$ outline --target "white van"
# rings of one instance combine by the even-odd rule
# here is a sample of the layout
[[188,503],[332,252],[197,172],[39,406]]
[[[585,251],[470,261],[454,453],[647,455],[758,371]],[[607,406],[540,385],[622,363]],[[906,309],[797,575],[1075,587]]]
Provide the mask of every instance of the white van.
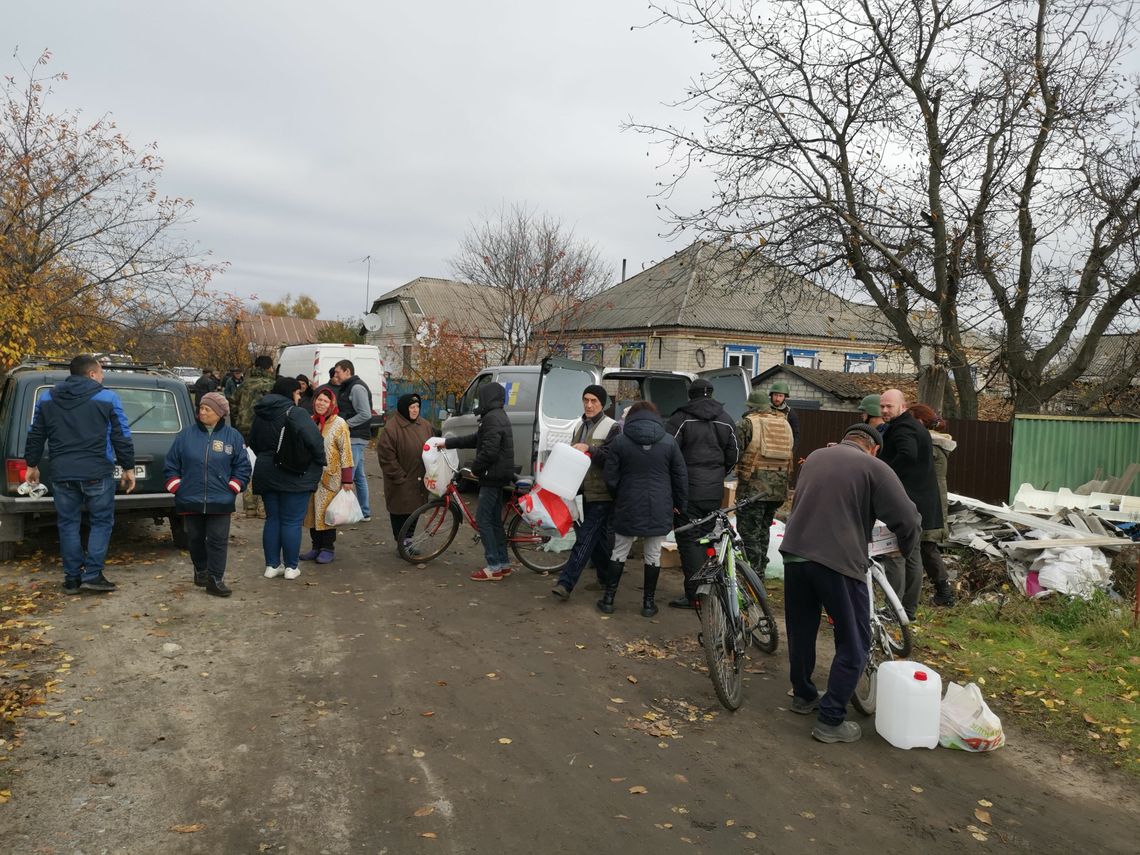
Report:
[[385,370],[378,346],[371,345],[333,343],[311,344],[285,346],[279,353],[276,376],[308,376],[314,388],[329,384],[331,370],[337,362],[346,359],[353,363],[355,373],[368,387],[372,396],[372,428],[377,429],[382,423],[386,390]]
[[[619,419],[625,407],[637,400],[652,401],[665,420],[680,406],[688,402],[688,386],[699,377],[713,383],[715,398],[723,403],[728,414],[735,420],[743,415],[751,388],[750,379],[742,367],[726,367],[694,374],[686,372],[627,368],[602,368],[579,361],[549,357],[541,365],[521,366],[515,365],[490,367],[480,371],[457,402],[455,413],[443,422],[442,431],[445,436],[473,433],[477,428],[477,416],[474,411],[479,389],[484,383],[496,381],[507,389],[505,411],[511,421],[516,468],[524,475],[541,469],[554,443],[569,442],[582,414],[581,394],[587,385],[602,384],[610,395],[606,412]],[[460,462],[466,465],[474,455],[471,450],[459,450]]]

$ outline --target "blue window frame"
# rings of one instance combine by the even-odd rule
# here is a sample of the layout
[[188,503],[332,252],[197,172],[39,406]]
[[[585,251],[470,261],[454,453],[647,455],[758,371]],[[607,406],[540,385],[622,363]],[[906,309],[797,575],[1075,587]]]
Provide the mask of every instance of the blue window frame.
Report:
[[818,366],[817,351],[813,350],[796,348],[786,348],[784,352],[784,364],[813,368]]
[[582,344],[582,361],[600,367],[604,366],[604,345],[601,343]]
[[622,344],[620,354],[619,367],[624,368],[642,368],[645,366],[646,346],[645,342],[631,342]]
[[760,348],[756,346],[738,345],[727,345],[724,349],[723,366],[728,367],[740,366],[744,368],[750,377],[754,377],[758,374],[759,354]]
[[877,354],[863,353],[845,353],[844,371],[848,373],[875,373],[876,367]]

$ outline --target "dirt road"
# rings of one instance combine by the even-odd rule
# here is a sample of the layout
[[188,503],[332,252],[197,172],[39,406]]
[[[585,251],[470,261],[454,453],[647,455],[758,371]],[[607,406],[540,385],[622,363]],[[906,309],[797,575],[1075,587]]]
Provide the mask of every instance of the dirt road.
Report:
[[[784,653],[752,660],[744,707],[734,715],[721,710],[700,667],[694,616],[665,609],[651,622],[638,616],[640,572],[627,576],[611,619],[593,609],[594,594],[581,588],[567,605],[549,596],[551,581],[523,569],[502,583],[472,583],[465,578],[478,556],[465,531],[445,557],[420,570],[396,559],[385,519],[341,534],[337,563],[325,569],[307,565],[298,581],[262,579],[258,522],[237,520],[230,564],[231,600],[213,599],[191,585],[188,558],[165,545],[118,542],[111,549],[132,550],[133,563],[107,571],[121,589],[106,597],[61,598],[50,637],[76,658],[48,708],[65,714],[31,721],[8,778],[13,800],[0,807],[0,853],[528,853],[817,852],[835,846],[850,852],[1135,852],[1139,800],[1132,780],[1061,764],[1056,750],[1024,743],[1010,726],[1010,746],[990,756],[891,749],[864,720],[865,738],[855,745],[823,746],[809,739],[810,720],[788,713]],[[56,584],[54,565],[34,580]],[[662,593],[673,596],[680,584],[674,574]]]

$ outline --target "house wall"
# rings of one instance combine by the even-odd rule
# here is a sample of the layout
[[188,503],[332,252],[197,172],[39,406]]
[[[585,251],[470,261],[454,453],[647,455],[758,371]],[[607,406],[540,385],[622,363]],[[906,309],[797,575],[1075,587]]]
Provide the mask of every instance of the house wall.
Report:
[[414,332],[404,311],[397,301],[379,304],[375,313],[380,317],[382,325],[379,330],[365,333],[365,343],[379,347],[386,370],[393,376],[400,377],[405,375],[404,365],[405,353],[404,347],[414,345]]

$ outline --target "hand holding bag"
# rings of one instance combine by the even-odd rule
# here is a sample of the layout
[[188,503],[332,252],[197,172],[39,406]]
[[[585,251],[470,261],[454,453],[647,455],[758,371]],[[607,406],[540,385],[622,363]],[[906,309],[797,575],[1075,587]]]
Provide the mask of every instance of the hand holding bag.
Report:
[[362,521],[364,517],[358,500],[354,492],[350,490],[341,490],[331,501],[326,510],[324,520],[326,525],[334,527],[356,523]]

